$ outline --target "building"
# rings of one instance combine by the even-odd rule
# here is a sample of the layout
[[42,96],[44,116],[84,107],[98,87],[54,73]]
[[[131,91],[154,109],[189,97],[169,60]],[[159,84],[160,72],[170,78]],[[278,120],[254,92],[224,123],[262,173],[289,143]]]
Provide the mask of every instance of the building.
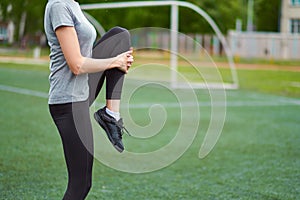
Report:
[[14,40],[13,41],[15,27],[14,26],[13,22],[11,21],[7,23],[3,22],[0,22],[0,43],[7,43],[12,44]]
[[6,41],[8,39],[7,28],[7,24],[5,23],[1,23],[0,21],[0,41]]
[[284,33],[296,33],[300,34],[300,0],[282,0],[281,22],[281,32]]
[[237,57],[250,58],[263,58],[272,60],[275,59],[300,59],[300,0],[282,0],[281,10],[280,29],[281,33],[261,32],[252,32],[230,31],[228,35],[228,39],[233,55]]

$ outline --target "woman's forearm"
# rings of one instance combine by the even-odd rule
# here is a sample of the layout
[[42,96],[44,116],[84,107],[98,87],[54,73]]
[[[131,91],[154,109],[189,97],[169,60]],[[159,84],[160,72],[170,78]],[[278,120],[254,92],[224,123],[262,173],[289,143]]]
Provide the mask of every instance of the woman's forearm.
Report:
[[96,59],[84,57],[81,54],[78,40],[76,32],[74,27],[62,26],[64,27],[60,27],[55,31],[64,55],[64,56],[71,71],[76,75],[87,73],[93,73],[107,70],[115,67],[126,73],[128,69],[133,61],[132,53],[132,49],[117,56],[112,58],[102,59]]
[[102,71],[116,67],[118,67],[115,63],[117,59],[116,57],[104,59],[96,59],[84,57],[82,57],[81,60],[82,60],[79,65],[79,66],[72,68],[76,68],[78,69],[73,71],[73,73],[76,75],[87,73],[93,73],[97,72]]

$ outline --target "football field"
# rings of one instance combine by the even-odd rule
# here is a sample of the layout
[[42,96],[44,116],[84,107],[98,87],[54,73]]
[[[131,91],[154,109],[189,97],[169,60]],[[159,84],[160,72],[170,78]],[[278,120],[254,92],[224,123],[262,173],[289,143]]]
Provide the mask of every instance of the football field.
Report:
[[[125,171],[134,171],[132,164],[126,162],[126,154],[116,154],[101,130],[93,120],[96,154],[93,171],[93,187],[87,199],[126,199],[130,200],[155,199],[172,199],[229,200],[238,199],[289,200],[300,199],[300,71],[280,70],[238,69],[240,90],[226,90],[226,115],[220,136],[212,151],[204,158],[199,158],[199,151],[212,118],[210,95],[206,90],[193,90],[197,101],[178,101],[174,92],[185,95],[185,90],[171,90],[156,84],[139,86],[120,111],[129,113],[130,117],[123,117],[132,137],[124,135],[124,141],[127,151],[139,154],[148,153],[148,158],[144,160],[138,158],[132,163],[136,166],[145,166],[145,173],[140,169],[139,173],[129,173]],[[1,125],[0,154],[0,199],[29,199],[60,199],[65,191],[67,175],[60,138],[50,116],[47,103],[48,79],[49,72],[47,64],[36,65],[4,63],[0,63]],[[189,140],[177,159],[168,164],[160,164],[175,153],[171,148],[160,156],[151,158],[151,153],[169,144],[176,135],[181,124],[186,133]],[[135,80],[128,79],[125,83],[124,93],[136,84]],[[97,102],[92,109],[104,105],[104,91],[102,91]],[[183,111],[193,113],[199,113],[199,119],[192,114],[190,118],[182,118]],[[194,137],[190,137],[188,131],[197,125]],[[142,129],[155,121],[158,126]],[[101,159],[116,156],[113,162]],[[160,165],[156,169],[148,168],[154,163]],[[141,133],[135,130],[146,130]],[[182,149],[178,143],[178,149]]]

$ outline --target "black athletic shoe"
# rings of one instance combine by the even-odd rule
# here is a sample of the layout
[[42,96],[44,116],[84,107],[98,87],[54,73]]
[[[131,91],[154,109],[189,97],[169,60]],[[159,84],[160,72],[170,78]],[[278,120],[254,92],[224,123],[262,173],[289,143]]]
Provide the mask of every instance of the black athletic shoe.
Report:
[[120,153],[123,152],[124,148],[122,141],[123,130],[125,130],[126,131],[128,135],[130,135],[127,130],[123,125],[123,122],[121,118],[118,122],[114,117],[113,117],[106,113],[106,107],[105,107],[101,109],[94,113],[94,118],[105,131],[111,143],[112,143],[116,150],[120,152]]

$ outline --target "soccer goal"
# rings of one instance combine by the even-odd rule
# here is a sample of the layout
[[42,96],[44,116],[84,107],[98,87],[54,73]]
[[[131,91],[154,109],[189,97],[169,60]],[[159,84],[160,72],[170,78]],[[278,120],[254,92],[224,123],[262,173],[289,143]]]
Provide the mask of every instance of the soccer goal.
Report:
[[[164,6],[171,6],[170,19],[170,31],[163,30],[161,35],[169,35],[167,47],[158,46],[157,48],[169,53],[168,60],[169,58],[170,74],[164,79],[169,79],[172,87],[177,88],[186,88],[191,87],[195,88],[218,89],[238,89],[238,79],[232,53],[227,43],[225,38],[216,24],[208,14],[204,10],[193,4],[181,1],[136,1],[134,2],[99,3],[93,4],[84,4],[80,6],[84,10],[105,9],[122,8]],[[230,72],[227,72],[226,78],[220,73],[219,66],[213,60],[206,51],[195,39],[191,39],[184,35],[178,32],[178,25],[179,7],[185,7],[194,11],[204,18],[209,24],[215,33],[218,39],[222,45],[228,62],[227,65]],[[198,54],[198,58],[194,56],[192,59],[180,52],[180,38],[186,38],[187,41],[198,48],[201,53]],[[100,34],[101,35],[105,32],[102,27],[92,16],[88,15],[88,17],[95,26]],[[193,68],[181,67],[183,61]],[[153,29],[146,28],[151,33],[155,32],[158,28]],[[146,45],[145,48],[152,48],[152,45]],[[184,84],[185,83],[188,78],[188,85]],[[134,33],[139,34],[135,29]],[[142,48],[139,45],[138,48]],[[180,80],[185,79],[185,81]],[[198,77],[194,75],[198,75]]]

